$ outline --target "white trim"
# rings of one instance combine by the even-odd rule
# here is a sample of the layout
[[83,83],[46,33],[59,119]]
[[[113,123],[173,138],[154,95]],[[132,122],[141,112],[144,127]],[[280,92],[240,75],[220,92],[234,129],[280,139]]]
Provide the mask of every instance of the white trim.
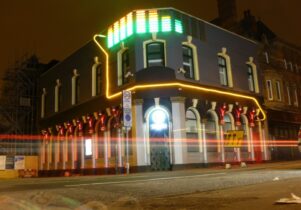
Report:
[[282,100],[281,87],[280,81],[276,80],[278,81],[275,81],[276,91],[277,100],[280,101]]
[[43,91],[41,97],[41,118],[44,118],[45,116],[45,104],[47,92],[45,88],[43,88],[42,91]]
[[96,96],[97,94],[97,81],[98,83],[97,78],[98,80],[97,75],[97,68],[100,64],[101,66],[101,62],[99,62],[99,60],[97,56],[95,56],[94,59],[94,63],[92,67],[92,73],[91,71],[92,75],[92,97]]
[[246,64],[250,66],[252,70],[253,77],[254,87],[254,91],[255,93],[259,93],[259,85],[258,80],[257,67],[255,63],[252,61],[254,61],[253,57],[249,57],[249,61],[246,62]]
[[272,81],[270,80],[266,80],[267,95],[267,99],[269,100],[273,100],[273,87],[272,89],[273,85],[272,87]]
[[230,57],[227,53],[227,50],[224,46],[219,53],[217,55],[224,58],[226,63],[227,77],[228,87],[233,87],[233,81],[232,72],[231,61]]
[[[185,115],[185,125],[187,120],[186,114],[187,116],[187,111],[191,111],[195,114],[196,118],[196,124],[197,128],[196,126],[198,137],[198,141],[199,149],[198,153],[199,153],[203,152],[202,143],[203,145],[202,138],[202,134],[201,125],[200,123],[201,119],[200,115],[198,111],[195,107],[190,107],[186,110]],[[186,128],[186,134],[187,132],[187,126],[185,126]],[[190,153],[188,150],[188,145],[187,148],[187,152]],[[187,142],[186,143],[187,145]]]
[[79,76],[78,71],[77,73],[77,69],[75,69],[73,70],[72,83],[71,81],[72,87],[72,91],[71,100],[71,104],[74,105],[77,103],[79,102],[77,101],[76,100],[76,96],[77,92],[75,91],[77,91],[76,82]]
[[122,54],[126,51],[130,49],[126,47],[124,47],[123,43],[121,48],[117,53],[117,85],[119,86],[123,85],[122,80],[122,76],[123,72],[121,71],[123,71],[122,66]]
[[147,57],[146,46],[151,43],[159,42],[163,43],[164,47],[164,63],[165,65],[163,66],[167,66],[167,60],[166,51],[167,53],[166,46],[166,41],[162,39],[158,39],[155,37],[157,39],[152,39],[144,41],[143,44],[143,50],[144,64],[144,68],[147,68]]
[[61,83],[59,79],[56,80],[55,93],[55,101],[54,99],[55,107],[54,105],[55,109],[55,112],[58,112],[59,110],[59,102],[60,104],[59,99],[60,101],[59,97],[60,93]]
[[194,80],[198,80],[200,79],[199,76],[199,71],[198,56],[197,47],[193,44],[191,42],[191,36],[187,36],[187,40],[186,42],[182,42],[182,46],[184,45],[191,48],[192,50],[193,56],[192,54],[193,58],[194,74]]

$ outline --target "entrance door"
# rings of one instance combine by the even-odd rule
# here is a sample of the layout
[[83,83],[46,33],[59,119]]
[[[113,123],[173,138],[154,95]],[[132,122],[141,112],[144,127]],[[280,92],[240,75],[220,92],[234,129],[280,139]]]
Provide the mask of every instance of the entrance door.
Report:
[[169,170],[171,167],[170,161],[169,138],[169,122],[167,113],[164,110],[160,109],[155,109],[150,113],[149,118],[149,131],[150,151],[151,169],[156,171]]

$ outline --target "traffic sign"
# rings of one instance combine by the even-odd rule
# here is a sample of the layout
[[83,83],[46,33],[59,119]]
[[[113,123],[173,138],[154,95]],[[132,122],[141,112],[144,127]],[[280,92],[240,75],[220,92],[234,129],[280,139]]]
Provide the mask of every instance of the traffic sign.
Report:
[[132,127],[132,98],[131,91],[125,90],[123,90],[123,121],[124,127]]

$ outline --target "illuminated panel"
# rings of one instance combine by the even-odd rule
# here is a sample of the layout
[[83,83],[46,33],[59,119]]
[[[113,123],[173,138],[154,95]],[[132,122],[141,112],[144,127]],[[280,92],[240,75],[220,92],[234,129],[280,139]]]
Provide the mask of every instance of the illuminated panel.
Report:
[[119,41],[119,22],[118,21],[114,23],[114,44],[117,44]]
[[125,17],[123,17],[122,19],[121,17],[120,24],[120,41],[126,38],[126,28]]
[[113,30],[111,26],[108,30],[107,41],[107,42],[109,48],[113,46],[114,42],[113,44]]
[[133,33],[133,20],[132,13],[129,13],[127,16],[127,28],[126,26],[127,30],[127,37],[131,36]]
[[162,29],[161,27],[162,32],[166,32],[171,31],[171,17],[169,16],[163,16],[161,21],[161,25]]
[[175,31],[179,33],[183,33],[183,26],[181,21],[176,19],[175,22]]
[[158,32],[159,28],[158,25],[159,27],[158,20],[158,14],[156,10],[153,10],[149,11],[149,32]]
[[143,10],[139,10],[141,11],[136,11],[136,32],[139,33],[145,33],[146,31],[145,16],[145,11]]

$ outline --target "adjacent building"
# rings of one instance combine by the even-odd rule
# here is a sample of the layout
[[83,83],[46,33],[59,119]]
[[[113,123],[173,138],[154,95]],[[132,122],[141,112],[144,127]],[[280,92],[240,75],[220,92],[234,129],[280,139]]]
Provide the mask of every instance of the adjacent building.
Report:
[[242,19],[238,20],[235,0],[218,0],[218,5],[219,17],[212,21],[213,23],[258,42],[258,63],[263,73],[263,90],[264,101],[263,106],[267,113],[267,117],[270,143],[270,147],[272,156],[272,160],[286,160],[297,159],[301,157],[297,148],[298,134],[301,123],[301,109],[300,105],[301,99],[301,88],[300,84],[301,80],[301,48],[280,38],[263,22],[251,14],[250,10],[245,11]]
[[[211,164],[218,164],[263,161],[270,160],[270,151],[267,145],[267,132],[266,115],[261,105],[264,101],[263,76],[258,64],[258,43],[173,8],[134,10],[108,27],[105,35],[96,35],[94,39],[42,75],[39,80],[40,94],[39,128],[43,136],[40,153],[40,175],[61,175],[66,172],[87,174],[118,173],[130,165],[130,171],[157,170],[170,170],[181,167],[199,167]],[[132,101],[131,105],[122,106],[123,99]],[[125,122],[132,127],[124,127]]]

